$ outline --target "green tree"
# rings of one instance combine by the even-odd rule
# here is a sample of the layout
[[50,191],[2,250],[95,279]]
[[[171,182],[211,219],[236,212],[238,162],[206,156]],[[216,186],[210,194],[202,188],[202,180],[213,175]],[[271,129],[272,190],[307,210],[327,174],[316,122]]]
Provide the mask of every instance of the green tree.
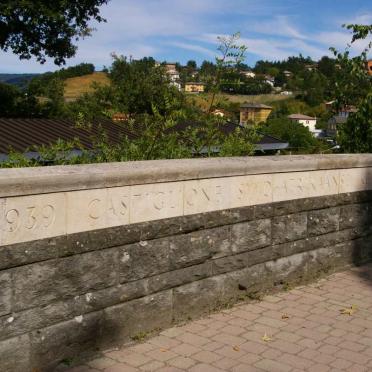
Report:
[[371,121],[372,106],[371,102],[372,96],[372,84],[371,77],[368,73],[366,66],[368,54],[372,46],[372,42],[368,43],[361,55],[350,58],[350,45],[356,41],[365,39],[372,34],[372,25],[349,25],[344,27],[352,31],[352,40],[343,53],[337,52],[334,48],[332,49],[343,74],[336,85],[336,109],[349,105],[353,105],[357,106],[357,113],[351,114],[346,123],[341,126],[338,139],[343,151],[352,152],[372,152],[372,119]]
[[100,15],[99,7],[109,1],[107,0],[56,0],[52,1],[48,0],[5,0],[0,2],[0,48],[6,51],[10,49],[22,59],[30,59],[33,55],[39,62],[44,63],[47,57],[54,58],[55,64],[59,65],[64,64],[66,58],[70,58],[75,55],[77,47],[74,43],[78,38],[90,35],[92,28],[88,25],[91,20],[100,22],[105,20]]
[[210,113],[214,106],[216,94],[220,91],[221,87],[221,81],[223,73],[227,70],[234,71],[232,70],[237,70],[237,66],[242,63],[245,59],[245,54],[247,49],[248,48],[244,45],[237,44],[240,38],[240,34],[239,32],[227,37],[219,37],[217,38],[219,45],[217,49],[220,53],[220,56],[216,57],[216,74],[215,78],[214,83],[211,88],[212,94],[209,110]]
[[320,142],[315,138],[313,137],[308,128],[296,122],[290,120],[286,118],[276,118],[274,119],[270,119],[259,129],[264,133],[277,137],[288,142],[292,150],[298,152],[302,153],[306,153],[317,152],[321,146]]

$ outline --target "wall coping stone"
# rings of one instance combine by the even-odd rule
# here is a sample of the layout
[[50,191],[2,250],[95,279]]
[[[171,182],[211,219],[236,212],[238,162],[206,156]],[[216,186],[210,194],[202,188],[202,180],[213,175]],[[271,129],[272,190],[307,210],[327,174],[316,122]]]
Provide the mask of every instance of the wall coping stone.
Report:
[[6,197],[103,188],[107,188],[131,185],[149,184],[211,178],[277,173],[298,172],[322,170],[372,167],[372,154],[337,154],[335,155],[310,155],[250,157],[199,159],[162,160],[93,164],[83,165],[0,169],[0,197]]

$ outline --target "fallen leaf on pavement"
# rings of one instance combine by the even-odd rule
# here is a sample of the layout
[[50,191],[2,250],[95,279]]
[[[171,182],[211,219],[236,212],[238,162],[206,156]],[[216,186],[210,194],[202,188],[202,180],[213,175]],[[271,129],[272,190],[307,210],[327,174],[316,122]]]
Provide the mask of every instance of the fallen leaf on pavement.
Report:
[[357,308],[355,305],[353,305],[349,308],[347,308],[340,310],[341,315],[342,314],[348,315],[350,316],[354,314]]
[[262,336],[262,340],[265,342],[269,342],[272,341],[272,338],[270,337],[265,333],[263,337]]

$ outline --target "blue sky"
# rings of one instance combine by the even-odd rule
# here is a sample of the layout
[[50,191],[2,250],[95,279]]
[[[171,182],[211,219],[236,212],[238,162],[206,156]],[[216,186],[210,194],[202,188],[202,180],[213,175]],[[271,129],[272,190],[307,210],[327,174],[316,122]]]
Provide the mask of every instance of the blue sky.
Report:
[[[365,0],[207,0],[111,0],[108,5],[102,7],[102,15],[107,19],[107,23],[93,25],[96,29],[92,36],[79,42],[79,49],[76,57],[68,61],[67,66],[83,62],[93,62],[98,69],[111,64],[111,52],[135,57],[152,56],[158,60],[179,61],[183,63],[190,59],[194,59],[199,63],[205,59],[213,60],[216,55],[216,36],[232,34],[237,31],[241,31],[241,40],[248,48],[246,63],[253,65],[259,59],[279,60],[301,53],[316,59],[329,53],[330,45],[342,50],[350,40],[350,34],[340,26],[345,23],[355,23],[372,24],[372,4]],[[0,72],[43,72],[58,69],[50,62],[40,66],[35,60],[21,61],[11,53],[0,52]],[[366,43],[355,45],[354,52],[360,52]]]

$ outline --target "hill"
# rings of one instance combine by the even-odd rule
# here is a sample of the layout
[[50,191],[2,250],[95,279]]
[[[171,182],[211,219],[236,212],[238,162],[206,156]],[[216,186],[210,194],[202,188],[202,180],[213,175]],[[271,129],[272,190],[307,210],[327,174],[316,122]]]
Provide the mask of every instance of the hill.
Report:
[[66,101],[71,101],[76,100],[80,96],[86,93],[92,92],[94,89],[93,84],[95,83],[101,85],[107,85],[111,82],[105,72],[94,72],[94,73],[86,75],[65,79],[65,87],[64,96]]
[[39,75],[40,74],[26,74],[28,73],[22,74],[14,74],[0,73],[0,82],[6,83],[8,84],[17,86],[17,87],[22,89],[26,87],[29,81],[33,78]]
[[[240,104],[248,102],[252,103],[271,104],[278,101],[288,100],[288,96],[286,96],[275,94],[248,95],[234,95],[221,93],[216,96],[215,105],[222,105],[230,103]],[[189,100],[205,110],[209,108],[211,99],[211,93],[203,93],[205,94],[193,95],[189,95],[187,96]]]

